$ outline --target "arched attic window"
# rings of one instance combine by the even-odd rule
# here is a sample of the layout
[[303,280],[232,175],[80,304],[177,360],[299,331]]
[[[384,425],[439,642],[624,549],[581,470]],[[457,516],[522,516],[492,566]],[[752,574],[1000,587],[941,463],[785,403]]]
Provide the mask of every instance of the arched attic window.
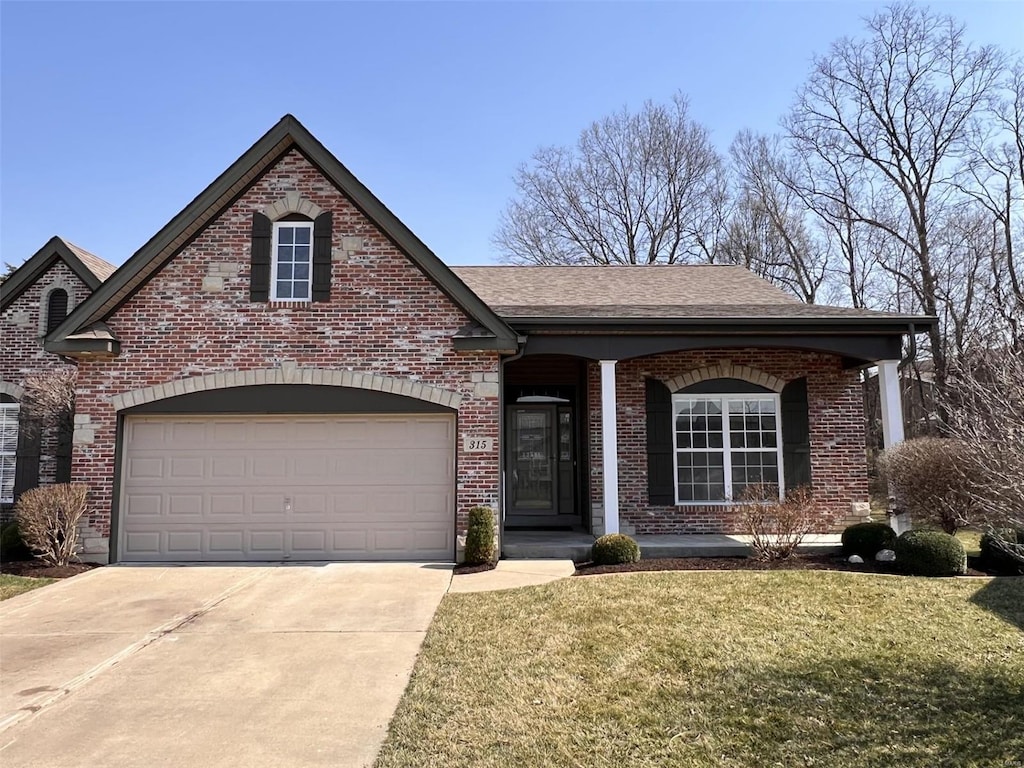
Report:
[[69,298],[68,292],[60,287],[50,292],[47,302],[46,327],[46,333],[48,334],[58,327],[67,316],[68,312]]

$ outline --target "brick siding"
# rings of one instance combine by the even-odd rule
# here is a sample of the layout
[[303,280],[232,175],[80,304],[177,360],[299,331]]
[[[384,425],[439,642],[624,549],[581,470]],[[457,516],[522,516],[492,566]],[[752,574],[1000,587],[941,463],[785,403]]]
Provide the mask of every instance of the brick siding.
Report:
[[[44,319],[46,309],[43,305],[51,289],[59,287],[69,292],[69,311],[92,292],[63,261],[58,259],[31,285],[22,292],[0,315],[0,381],[23,386],[27,377],[67,368],[74,369],[74,365],[43,349]],[[39,476],[40,485],[52,484],[56,477],[57,430],[53,426],[42,431]],[[0,510],[0,516],[9,516],[10,510]]]
[[[858,372],[843,369],[838,356],[792,350],[730,349],[677,352],[623,361],[616,365],[617,417],[619,452],[620,530],[642,534],[681,533],[742,533],[739,517],[730,505],[652,506],[648,503],[646,442],[645,378],[655,378],[665,382],[691,371],[728,360],[735,366],[749,366],[785,381],[807,376],[812,482],[822,532],[840,529],[850,516],[852,503],[868,501],[863,405]],[[591,456],[591,497],[594,504],[602,504],[601,400],[599,364],[588,365],[588,400]]]
[[[421,271],[297,150],[286,154],[176,255],[107,321],[122,344],[119,358],[80,362],[76,418],[80,425],[74,452],[73,477],[91,485],[87,543],[93,554],[102,552],[110,535],[117,417],[111,398],[133,390],[213,373],[247,371],[288,366],[378,374],[427,384],[463,395],[458,409],[457,488],[458,530],[464,528],[467,509],[478,504],[496,506],[498,489],[498,354],[491,352],[458,352],[450,338],[470,320]],[[253,212],[271,207],[292,191],[334,215],[331,301],[298,306],[249,302],[250,235]],[[462,437],[493,437],[492,452],[464,454]]]

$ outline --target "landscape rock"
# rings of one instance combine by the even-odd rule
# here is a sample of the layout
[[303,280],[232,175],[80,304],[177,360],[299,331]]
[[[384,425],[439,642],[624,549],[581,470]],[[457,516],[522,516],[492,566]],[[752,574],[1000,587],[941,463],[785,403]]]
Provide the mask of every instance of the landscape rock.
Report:
[[892,562],[896,560],[896,556],[894,551],[889,549],[883,549],[877,553],[875,559],[880,562]]
[[862,564],[864,561],[862,557],[858,555],[854,554],[847,559],[850,564]]

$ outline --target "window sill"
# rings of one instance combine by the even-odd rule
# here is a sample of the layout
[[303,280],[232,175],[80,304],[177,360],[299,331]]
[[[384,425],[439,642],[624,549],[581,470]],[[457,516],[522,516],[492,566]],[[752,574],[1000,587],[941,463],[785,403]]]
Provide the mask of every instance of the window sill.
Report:
[[309,300],[271,300],[266,303],[266,309],[278,309],[287,308],[304,309],[312,307],[313,302]]

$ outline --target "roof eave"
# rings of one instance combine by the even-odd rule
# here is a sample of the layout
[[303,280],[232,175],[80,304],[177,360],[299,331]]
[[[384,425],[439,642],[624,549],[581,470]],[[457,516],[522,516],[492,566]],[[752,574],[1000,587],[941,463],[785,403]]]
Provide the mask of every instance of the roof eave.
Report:
[[817,318],[773,317],[712,317],[678,318],[610,317],[509,317],[505,320],[515,329],[525,331],[596,331],[684,333],[706,333],[710,331],[725,331],[739,334],[748,333],[763,334],[767,328],[776,333],[794,332],[805,333],[819,331],[825,333],[924,333],[939,322],[935,316],[908,316],[880,318],[822,317]]
[[45,342],[46,351],[55,354],[78,359],[110,359],[116,357],[120,354],[120,342],[115,339],[104,339],[92,338],[84,339],[67,338],[59,340]]

